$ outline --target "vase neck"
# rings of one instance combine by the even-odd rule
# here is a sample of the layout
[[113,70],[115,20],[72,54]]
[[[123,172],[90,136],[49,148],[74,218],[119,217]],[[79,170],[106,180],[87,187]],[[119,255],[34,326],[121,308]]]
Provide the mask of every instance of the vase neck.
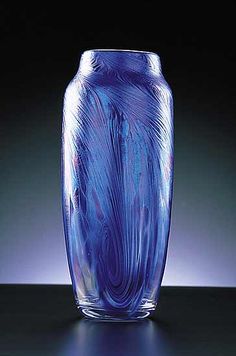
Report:
[[127,50],[86,50],[82,55],[80,63],[79,71],[83,74],[88,74],[92,72],[106,71],[135,72],[143,74],[161,75],[161,66],[159,56],[156,54],[151,52],[147,52]]

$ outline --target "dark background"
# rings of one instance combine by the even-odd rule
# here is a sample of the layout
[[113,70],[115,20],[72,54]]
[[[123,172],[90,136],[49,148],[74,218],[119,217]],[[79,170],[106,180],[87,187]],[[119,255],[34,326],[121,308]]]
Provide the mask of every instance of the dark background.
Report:
[[167,264],[163,283],[169,285],[236,286],[235,261],[236,244],[235,233],[236,200],[235,189],[235,136],[236,132],[235,115],[236,111],[235,94],[235,62],[234,7],[226,3],[207,9],[206,5],[192,3],[175,9],[168,1],[167,8],[161,9],[159,2],[147,2],[140,5],[136,3],[129,12],[126,4],[110,3],[103,7],[101,3],[78,7],[69,2],[49,8],[49,4],[31,5],[26,8],[21,4],[0,5],[1,45],[1,129],[0,148],[1,162],[0,185],[1,200],[0,211],[0,283],[70,283],[65,253],[60,200],[60,139],[63,97],[66,86],[76,73],[81,53],[86,49],[107,48],[146,50],[158,53],[161,59],[164,76],[173,90],[175,107],[175,177],[172,222]]

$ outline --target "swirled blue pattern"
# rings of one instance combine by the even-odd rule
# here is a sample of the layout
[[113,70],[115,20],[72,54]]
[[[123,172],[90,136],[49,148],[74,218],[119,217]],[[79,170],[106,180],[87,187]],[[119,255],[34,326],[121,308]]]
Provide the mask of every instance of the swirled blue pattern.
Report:
[[156,306],[165,263],[170,222],[173,173],[173,123],[171,90],[162,76],[159,58],[155,53],[137,51],[91,50],[83,53],[78,72],[67,88],[64,100],[64,114],[62,136],[63,210],[67,252],[73,287],[77,304],[84,314],[93,317],[121,319],[140,318],[147,316]]

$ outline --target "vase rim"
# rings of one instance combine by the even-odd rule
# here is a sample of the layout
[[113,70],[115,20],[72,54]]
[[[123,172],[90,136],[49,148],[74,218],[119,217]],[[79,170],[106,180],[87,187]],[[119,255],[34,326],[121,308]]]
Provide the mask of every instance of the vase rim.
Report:
[[111,68],[116,71],[121,71],[141,73],[151,73],[157,75],[161,75],[161,69],[160,58],[156,53],[152,52],[135,50],[123,49],[88,49],[83,52],[80,61],[79,72],[87,75],[89,73],[94,72],[104,72],[107,68],[111,71]]
[[152,54],[157,56],[158,55],[154,52],[150,51],[139,50],[131,49],[89,49],[84,52],[126,52],[135,53],[148,54]]

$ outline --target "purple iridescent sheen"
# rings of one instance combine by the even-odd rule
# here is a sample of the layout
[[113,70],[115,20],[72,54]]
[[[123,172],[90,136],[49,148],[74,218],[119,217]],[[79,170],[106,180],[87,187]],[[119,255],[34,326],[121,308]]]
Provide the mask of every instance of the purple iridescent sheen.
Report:
[[170,222],[173,175],[173,123],[171,91],[162,75],[159,57],[154,53],[149,52],[117,50],[91,50],[83,53],[78,72],[68,86],[65,94],[62,145],[63,209],[67,252],[73,287],[77,304],[84,314],[97,318],[125,319],[146,317],[156,307],[165,264]]

